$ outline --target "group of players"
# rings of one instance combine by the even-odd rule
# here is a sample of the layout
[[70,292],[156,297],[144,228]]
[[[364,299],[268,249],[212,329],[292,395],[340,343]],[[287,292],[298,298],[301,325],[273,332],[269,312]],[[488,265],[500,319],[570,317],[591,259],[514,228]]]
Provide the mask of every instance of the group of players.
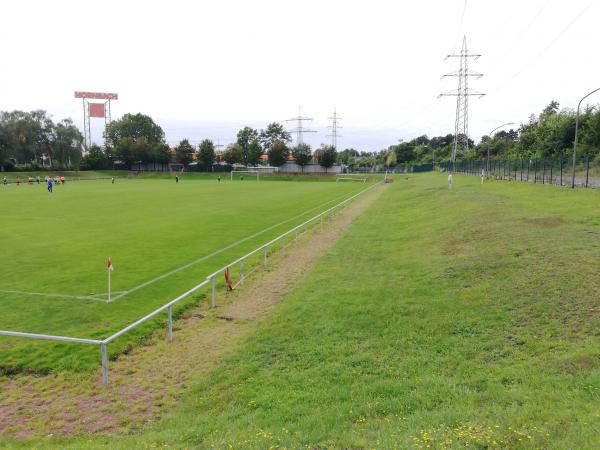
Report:
[[[65,184],[66,180],[64,176],[55,176],[54,179],[50,176],[44,176],[44,182],[47,186],[48,191],[52,194],[53,184]],[[35,183],[40,185],[41,181],[40,176],[35,177],[29,176],[26,183],[31,185]],[[22,183],[26,182],[19,177],[21,176],[16,176],[14,183],[18,186]],[[2,180],[2,185],[8,185],[8,180],[5,175]]]

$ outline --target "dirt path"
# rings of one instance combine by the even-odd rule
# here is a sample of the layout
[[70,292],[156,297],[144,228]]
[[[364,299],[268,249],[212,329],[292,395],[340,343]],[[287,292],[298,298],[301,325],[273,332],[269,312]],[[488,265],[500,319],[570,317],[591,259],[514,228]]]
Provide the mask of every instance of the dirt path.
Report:
[[36,435],[68,435],[76,433],[98,433],[107,434],[131,432],[155,420],[179,399],[190,384],[212,369],[224,355],[235,350],[239,341],[252,332],[285,293],[292,289],[344,231],[387,187],[381,185],[359,197],[337,213],[336,217],[309,231],[290,246],[274,254],[270,259],[270,270],[257,271],[247,279],[244,285],[232,292],[217,292],[217,308],[207,309],[207,302],[190,311],[174,325],[174,343],[166,343],[164,331],[158,332],[148,343],[110,363],[110,384],[107,388],[100,384],[100,376],[68,374],[61,374],[39,377],[24,375],[0,379],[0,434],[21,437]]

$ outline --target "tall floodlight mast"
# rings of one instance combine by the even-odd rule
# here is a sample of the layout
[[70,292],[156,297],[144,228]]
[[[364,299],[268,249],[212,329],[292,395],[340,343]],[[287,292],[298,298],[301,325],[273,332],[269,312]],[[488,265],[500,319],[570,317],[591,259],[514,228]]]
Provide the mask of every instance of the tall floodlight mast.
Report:
[[443,75],[442,78],[449,77],[458,77],[458,90],[440,94],[439,97],[444,96],[457,96],[455,123],[455,129],[452,156],[452,163],[453,171],[457,153],[460,148],[466,155],[469,146],[468,121],[468,100],[469,96],[477,96],[481,97],[486,94],[469,89],[468,81],[469,77],[473,77],[481,78],[483,74],[469,71],[468,66],[469,58],[477,59],[482,55],[469,53],[467,47],[466,37],[464,35],[462,47],[460,53],[447,55],[446,59],[451,58],[460,58],[459,71]]
[[288,122],[296,121],[297,125],[295,129],[289,130],[290,133],[296,133],[296,145],[299,145],[303,143],[303,133],[316,133],[316,131],[304,128],[303,123],[305,121],[311,121],[314,119],[307,117],[303,117],[301,113],[301,106],[299,106],[298,113],[297,117],[286,120]]
[[331,126],[327,127],[331,129],[331,134],[330,134],[325,137],[331,137],[332,141],[332,145],[336,150],[337,148],[337,138],[342,136],[338,134],[338,129],[342,127],[338,125],[338,121],[342,118],[337,115],[335,107],[334,109],[333,116],[328,118],[331,122]]

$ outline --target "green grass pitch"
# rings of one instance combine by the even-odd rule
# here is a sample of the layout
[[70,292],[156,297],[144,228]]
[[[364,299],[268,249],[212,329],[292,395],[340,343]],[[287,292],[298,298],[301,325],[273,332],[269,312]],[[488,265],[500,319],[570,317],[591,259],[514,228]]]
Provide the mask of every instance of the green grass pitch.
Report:
[[[0,244],[3,268],[0,272],[0,329],[98,339],[103,339],[204,280],[210,273],[276,236],[364,188],[365,184],[337,183],[332,180],[308,182],[266,180],[259,182],[250,177],[230,182],[226,173],[219,184],[217,176],[203,177],[183,176],[178,185],[173,179],[158,178],[118,179],[114,185],[109,180],[70,182],[55,187],[52,194],[48,193],[44,184],[0,186]],[[0,337],[0,370],[6,372],[23,369],[43,371],[55,369],[83,370],[97,367],[99,348],[88,346]],[[157,321],[117,340],[110,352],[117,352],[144,336]],[[111,276],[112,303],[107,303],[107,259],[110,255],[115,269]]]

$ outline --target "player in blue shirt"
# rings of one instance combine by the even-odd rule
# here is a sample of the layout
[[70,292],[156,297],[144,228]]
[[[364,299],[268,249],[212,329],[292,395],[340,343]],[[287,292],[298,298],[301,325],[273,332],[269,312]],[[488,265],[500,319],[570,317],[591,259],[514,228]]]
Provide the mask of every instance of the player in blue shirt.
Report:
[[48,177],[47,188],[50,193],[52,193],[53,183],[53,181],[51,177]]

